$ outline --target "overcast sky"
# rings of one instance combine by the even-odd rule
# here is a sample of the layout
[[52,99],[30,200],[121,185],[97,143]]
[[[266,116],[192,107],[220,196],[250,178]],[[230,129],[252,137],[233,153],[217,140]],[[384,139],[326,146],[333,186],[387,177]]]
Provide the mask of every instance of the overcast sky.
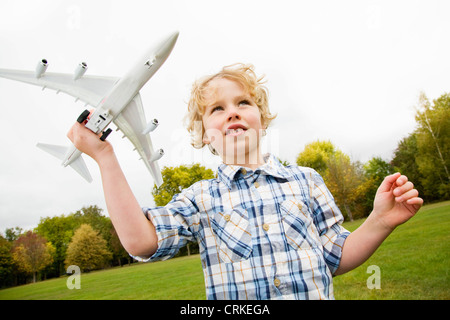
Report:
[[[182,125],[192,82],[203,75],[218,71],[222,66],[237,62],[254,63],[258,74],[265,74],[270,94],[270,110],[278,115],[265,139],[265,148],[293,164],[305,145],[318,139],[329,140],[355,160],[364,162],[377,155],[389,161],[399,141],[415,129],[414,110],[421,90],[432,100],[449,91],[450,83],[449,1],[286,1],[239,0],[217,1],[206,0],[122,1],[57,1],[16,0],[0,2],[0,68],[34,70],[39,59],[46,58],[49,62],[48,72],[72,72],[80,61],[87,61],[89,75],[122,76],[155,41],[177,29],[181,32],[170,58],[140,92],[148,119],[157,118],[161,124],[152,135],[154,147],[164,149],[166,154],[159,162],[161,167],[199,162],[215,170],[220,160],[210,155],[208,150],[198,151],[190,147],[188,133]],[[35,147],[37,142],[68,145],[67,132],[85,106],[64,94],[0,78],[1,143],[0,172],[0,231],[17,226],[27,229],[35,227],[41,217],[68,214],[89,205],[97,205],[106,211],[98,168],[93,160],[84,156],[94,180],[90,185],[70,168],[61,167],[58,160]],[[113,145],[130,184],[142,206],[151,206],[153,181],[130,142],[114,131],[108,138]]]

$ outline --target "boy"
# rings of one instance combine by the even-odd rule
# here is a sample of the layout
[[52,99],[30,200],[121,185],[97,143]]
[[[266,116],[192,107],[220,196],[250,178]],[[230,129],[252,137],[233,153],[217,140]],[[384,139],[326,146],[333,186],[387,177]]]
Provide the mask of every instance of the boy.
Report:
[[419,209],[423,203],[412,183],[398,173],[385,178],[376,195],[373,212],[360,227],[351,234],[341,226],[343,218],[321,177],[312,169],[294,166],[284,167],[271,155],[262,156],[260,149],[260,140],[273,117],[268,109],[267,92],[251,66],[241,64],[224,68],[219,73],[205,78],[194,84],[188,108],[189,130],[193,135],[193,145],[198,148],[208,145],[211,151],[222,158],[223,162],[218,169],[218,178],[200,181],[176,195],[168,205],[142,211],[125,179],[110,144],[102,141],[82,125],[75,123],[68,135],[77,148],[92,157],[99,165],[109,215],[125,249],[139,260],[152,261],[170,258],[188,241],[198,240],[204,273],[207,299],[333,299],[332,276],[344,273],[358,266],[368,259],[395,227],[411,218]]

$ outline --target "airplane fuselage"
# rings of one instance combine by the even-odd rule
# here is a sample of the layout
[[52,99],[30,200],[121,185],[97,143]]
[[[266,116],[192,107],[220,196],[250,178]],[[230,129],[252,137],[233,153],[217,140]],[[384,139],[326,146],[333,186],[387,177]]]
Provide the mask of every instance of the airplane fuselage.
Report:
[[85,126],[97,134],[104,130],[122,111],[139,92],[146,83],[156,72],[165,61],[171,52],[174,45],[177,39],[178,33],[177,33],[159,45],[149,50],[130,71],[117,82],[111,90],[101,101]]

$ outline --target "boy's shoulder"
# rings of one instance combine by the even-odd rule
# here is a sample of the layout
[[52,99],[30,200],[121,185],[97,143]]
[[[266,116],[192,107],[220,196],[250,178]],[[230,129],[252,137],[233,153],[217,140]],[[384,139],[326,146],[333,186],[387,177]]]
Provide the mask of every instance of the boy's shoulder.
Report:
[[287,165],[283,167],[285,168],[285,169],[292,172],[292,174],[315,175],[318,174],[316,170],[312,168],[308,167],[301,166],[295,165]]
[[194,193],[199,190],[203,189],[204,190],[212,187],[212,185],[219,183],[218,179],[216,176],[215,178],[205,179],[195,182],[188,187],[183,189],[182,192],[185,193]]
[[304,167],[290,164],[290,165],[283,166],[284,169],[289,172],[292,176],[296,176],[297,178],[309,180],[316,180],[317,178],[321,178],[320,174],[314,169],[309,167]]
[[314,169],[309,167],[305,167],[296,165],[288,165],[284,167],[287,171],[291,173],[292,177],[293,177],[297,180],[304,180],[311,181],[317,183],[323,183],[323,179],[319,173]]

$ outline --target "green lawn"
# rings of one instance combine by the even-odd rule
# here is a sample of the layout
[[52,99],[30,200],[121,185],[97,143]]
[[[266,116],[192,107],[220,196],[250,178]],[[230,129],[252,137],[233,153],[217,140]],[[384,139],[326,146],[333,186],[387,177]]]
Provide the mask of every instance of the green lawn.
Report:
[[0,290],[0,299],[26,299],[65,300],[106,299],[110,300],[121,299],[143,299],[156,300],[161,299],[172,300],[185,299],[202,300],[206,299],[203,276],[199,254],[194,256],[175,258],[162,262],[134,264],[130,266],[118,267],[105,270],[81,274],[81,288],[69,290],[66,285],[68,277],[63,277],[17,287]]
[[[397,228],[383,243],[371,258],[359,267],[346,274],[334,278],[335,299],[358,299],[450,299],[450,201],[424,206],[411,220]],[[366,283],[371,274],[367,273],[367,268],[371,265],[379,266],[381,273],[381,289],[368,289]],[[346,228],[351,231],[357,228],[363,220],[345,224]]]
[[[368,261],[358,268],[346,274],[334,278],[335,299],[450,299],[449,259],[450,247],[450,201],[422,207],[419,213],[407,223],[397,228]],[[154,299],[205,299],[204,281],[199,255],[177,258],[166,261],[146,264],[142,263],[129,266],[81,274],[81,289],[69,290],[66,285],[67,277],[63,277],[8,289],[0,290],[0,299]],[[366,272],[369,265],[375,265],[380,268],[381,289],[368,289],[366,283],[371,274]],[[351,231],[357,228],[363,221],[350,222],[343,225]]]

